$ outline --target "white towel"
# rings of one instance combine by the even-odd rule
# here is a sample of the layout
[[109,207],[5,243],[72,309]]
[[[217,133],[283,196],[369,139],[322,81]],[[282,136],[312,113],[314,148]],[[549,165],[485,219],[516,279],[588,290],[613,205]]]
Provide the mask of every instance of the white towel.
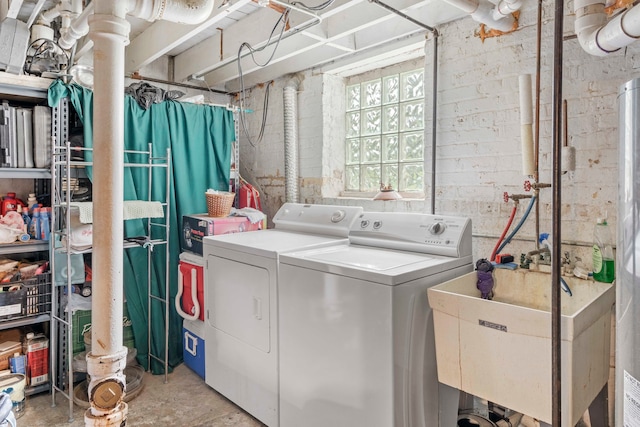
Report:
[[252,224],[254,224],[262,221],[267,217],[264,213],[256,209],[248,207],[244,207],[246,208],[238,209],[232,208],[230,214],[232,216],[242,216],[247,217]]
[[[140,201],[134,200],[132,201],[124,201],[123,208],[124,219],[153,218],[160,218],[164,216],[164,209],[162,203],[155,201]],[[79,209],[79,221],[84,224],[89,224],[93,223],[92,210],[93,202],[70,202],[70,206]]]

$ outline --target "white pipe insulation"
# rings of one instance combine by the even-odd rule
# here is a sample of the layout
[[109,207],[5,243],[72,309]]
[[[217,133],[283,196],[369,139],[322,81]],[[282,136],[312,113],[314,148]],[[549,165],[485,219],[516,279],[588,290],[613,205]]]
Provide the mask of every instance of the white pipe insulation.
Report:
[[607,22],[607,16],[604,10],[605,6],[605,0],[576,0],[574,5],[576,15],[575,24],[575,32],[582,48],[588,53],[595,56],[605,56],[617,50],[630,44],[640,38],[640,5],[635,6],[620,13]]
[[[487,0],[444,0],[448,3],[458,8],[467,13],[476,21],[484,24],[494,29],[505,32],[512,30],[515,20],[511,14],[504,15],[497,11],[500,18],[494,18],[494,9],[498,9],[502,1],[497,7]],[[520,7],[521,3],[519,0],[508,2],[504,0],[503,11],[506,7],[507,2],[512,7]]]
[[284,134],[285,176],[285,202],[299,203],[298,178],[298,124],[297,101],[297,96],[299,85],[299,80],[294,78],[283,88],[284,114]]

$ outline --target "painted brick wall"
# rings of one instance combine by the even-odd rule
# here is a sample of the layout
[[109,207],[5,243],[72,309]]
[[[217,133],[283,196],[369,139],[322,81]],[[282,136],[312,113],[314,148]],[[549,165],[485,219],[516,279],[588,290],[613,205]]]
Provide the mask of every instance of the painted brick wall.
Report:
[[[471,216],[474,227],[474,258],[488,257],[507,220],[513,204],[503,202],[502,193],[523,193],[524,177],[521,170],[518,76],[525,73],[535,74],[536,22],[536,4],[526,3],[522,12],[518,32],[482,41],[477,36],[478,24],[467,18],[442,26],[440,39],[436,171],[436,213]],[[564,249],[590,263],[592,232],[596,218],[607,214],[614,229],[616,224],[618,119],[617,92],[623,83],[639,75],[640,42],[604,58],[592,57],[585,53],[574,38],[564,42],[564,78],[563,97],[567,99],[569,144],[577,148],[577,170],[562,178],[562,224]],[[430,211],[431,182],[426,182],[427,200],[384,202],[339,198],[342,187],[344,154],[342,136],[344,132],[344,80],[309,70],[300,74],[299,122],[301,202],[363,205],[367,210]],[[256,147],[251,147],[241,135],[241,172],[260,186],[270,218],[284,201],[284,174],[282,104],[282,89],[292,76],[286,76],[273,83],[265,139]],[[543,14],[540,128],[540,182],[550,183],[552,179],[552,38],[553,24],[551,7],[547,6]],[[506,251],[516,254],[534,249],[535,227],[533,214]],[[252,135],[257,135],[262,108],[264,88],[252,88],[248,94],[248,107],[256,111],[249,118]],[[551,211],[552,189],[543,189],[540,194],[540,232],[551,231]],[[405,64],[405,71],[426,64],[426,89],[431,89],[432,41],[426,41],[426,58]],[[426,105],[427,140],[430,142],[431,112],[429,96]],[[573,34],[573,16],[568,10],[565,21],[566,35]],[[425,169],[430,177],[430,145],[426,151]],[[524,199],[518,206],[517,222],[529,202]]]

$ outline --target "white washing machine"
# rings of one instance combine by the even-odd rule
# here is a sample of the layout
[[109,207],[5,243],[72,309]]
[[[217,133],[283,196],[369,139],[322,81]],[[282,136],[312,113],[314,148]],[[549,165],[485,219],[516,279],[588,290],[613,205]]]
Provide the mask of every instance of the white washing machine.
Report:
[[349,236],[350,244],[288,253],[281,255],[278,298],[279,312],[280,388],[280,427],[449,427],[457,425],[458,390],[438,383],[432,313],[427,298],[427,288],[473,271],[471,219],[408,213],[379,213],[365,212],[353,225]]
[[286,203],[274,216],[275,229],[204,237],[205,279],[205,340],[207,348],[205,358],[206,383],[270,427],[279,425],[278,399],[279,395],[278,352],[278,257],[283,252],[301,249],[348,243],[347,237],[352,224],[363,211],[360,207],[294,204]]

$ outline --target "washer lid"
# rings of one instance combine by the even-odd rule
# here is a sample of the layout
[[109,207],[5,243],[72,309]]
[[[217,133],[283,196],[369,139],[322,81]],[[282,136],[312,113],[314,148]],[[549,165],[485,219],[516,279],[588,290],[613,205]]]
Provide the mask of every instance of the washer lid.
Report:
[[298,267],[390,285],[397,285],[409,281],[439,273],[460,266],[471,265],[471,257],[456,258],[362,246],[352,245],[339,245],[302,251],[291,252],[280,256],[280,264]]
[[335,237],[276,230],[276,229],[262,230],[229,234],[208,236],[203,239],[203,243],[206,251],[217,253],[221,250],[226,251],[230,250],[252,254],[265,257],[276,258],[279,253],[322,247],[348,241],[346,237],[339,238]]

